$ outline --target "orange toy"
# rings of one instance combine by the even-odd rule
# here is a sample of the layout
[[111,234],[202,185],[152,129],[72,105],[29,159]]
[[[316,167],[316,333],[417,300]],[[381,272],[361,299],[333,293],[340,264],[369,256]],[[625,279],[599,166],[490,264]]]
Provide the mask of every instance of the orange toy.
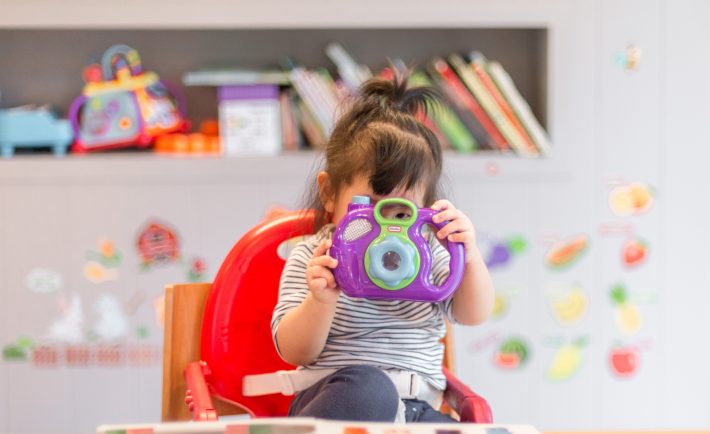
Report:
[[156,139],[155,148],[155,152],[163,154],[206,154],[215,155],[221,153],[221,147],[217,122],[212,120],[202,122],[200,132],[187,134],[170,134],[161,136]]

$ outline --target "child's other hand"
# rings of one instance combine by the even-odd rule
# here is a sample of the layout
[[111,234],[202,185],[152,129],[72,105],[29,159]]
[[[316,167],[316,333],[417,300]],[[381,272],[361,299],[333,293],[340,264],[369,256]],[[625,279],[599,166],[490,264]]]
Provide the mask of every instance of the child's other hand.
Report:
[[470,219],[461,211],[455,208],[453,204],[447,200],[437,200],[430,208],[436,211],[441,211],[433,217],[433,222],[438,223],[448,220],[450,222],[437,232],[437,237],[442,240],[446,239],[450,242],[459,242],[464,244],[467,263],[473,259],[476,248],[476,238],[475,229]]
[[337,260],[326,254],[327,250],[332,246],[332,240],[326,239],[315,249],[313,257],[308,264],[306,275],[308,287],[315,300],[325,304],[335,304],[339,297],[340,293],[331,270],[337,266]]

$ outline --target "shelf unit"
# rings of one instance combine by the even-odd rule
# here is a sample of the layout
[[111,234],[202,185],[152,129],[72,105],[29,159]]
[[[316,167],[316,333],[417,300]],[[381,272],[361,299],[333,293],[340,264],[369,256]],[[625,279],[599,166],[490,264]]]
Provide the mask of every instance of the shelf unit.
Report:
[[[595,65],[598,6],[597,1],[447,0],[432,2],[353,0],[335,2],[323,0],[246,2],[242,0],[152,0],[97,1],[87,0],[0,0],[0,89],[3,106],[45,101],[64,107],[81,89],[81,70],[92,53],[99,54],[114,42],[128,43],[138,50],[146,67],[175,82],[182,73],[216,60],[243,61],[257,67],[277,60],[280,53],[295,54],[307,66],[329,65],[321,48],[335,36],[356,56],[373,67],[382,66],[387,55],[409,56],[408,62],[424,61],[428,55],[479,49],[491,59],[499,60],[511,74],[551,134],[554,147],[551,156],[532,160],[486,153],[467,155],[446,153],[446,171],[461,209],[471,213],[480,227],[543,229],[549,224],[548,210],[536,204],[541,197],[556,207],[558,197],[577,198],[579,180],[592,178],[597,130],[598,94]],[[49,156],[22,155],[0,164],[0,215],[12,228],[0,230],[0,248],[0,288],[21,286],[26,270],[39,255],[50,267],[59,250],[62,263],[72,274],[73,289],[87,284],[78,272],[86,250],[109,225],[121,228],[108,232],[124,250],[133,245],[136,227],[152,217],[162,217],[177,225],[195,253],[210,252],[213,265],[238,234],[248,229],[274,202],[292,206],[305,186],[304,173],[311,172],[317,153],[309,152],[257,158],[174,158],[145,153],[120,152],[54,159]],[[0,408],[0,431],[48,432],[53,426],[64,426],[66,432],[90,431],[95,425],[78,425],[94,417],[99,424],[120,416],[120,422],[143,422],[159,415],[159,389],[154,382],[160,368],[148,367],[142,373],[147,385],[139,403],[124,399],[139,388],[140,379],[123,372],[100,373],[101,384],[116,388],[111,405],[90,398],[98,386],[82,380],[82,371],[71,372],[73,392],[88,418],[75,421],[74,402],[49,394],[39,421],[35,404],[13,402]],[[537,396],[540,388],[517,383],[482,390],[493,402],[499,421],[509,415],[535,423],[550,417],[532,404],[519,404],[509,396]],[[593,405],[574,406],[562,395],[544,395],[539,407],[562,409],[547,428],[584,425],[597,408]],[[12,389],[61,391],[63,379],[44,375],[42,384],[19,384],[20,373],[32,370],[17,364],[0,381],[0,402],[7,402]],[[214,100],[208,89],[187,89],[187,97],[195,117],[214,111]],[[570,224],[588,220],[594,205],[580,201],[563,218]],[[146,288],[160,288],[165,276],[143,274],[135,279]],[[9,340],[3,333],[24,333],[5,315],[0,339]],[[485,384],[480,372],[465,372],[463,379],[471,384]],[[51,221],[44,222],[46,210],[58,210]],[[22,424],[24,420],[34,420],[31,429]],[[52,306],[45,306],[48,316],[53,314]],[[458,358],[471,362],[463,351]]]
[[[359,60],[376,70],[386,65],[387,58],[400,57],[411,65],[421,65],[433,56],[478,49],[490,58],[501,62],[509,72],[536,115],[551,134],[555,148],[552,156],[530,166],[533,173],[551,165],[561,169],[566,164],[550,162],[560,159],[559,149],[568,148],[564,132],[557,131],[555,90],[549,87],[559,70],[572,65],[558,65],[553,58],[566,46],[555,35],[575,28],[568,18],[578,16],[566,2],[546,0],[544,4],[528,5],[524,2],[506,1],[491,5],[481,1],[468,2],[450,1],[439,2],[436,9],[424,3],[400,1],[382,3],[370,0],[341,2],[335,7],[325,0],[314,0],[293,5],[271,0],[264,2],[230,2],[219,0],[200,2],[158,0],[150,5],[151,11],[160,10],[160,15],[145,13],[146,4],[134,0],[97,4],[84,0],[72,0],[60,7],[49,0],[6,0],[0,20],[0,58],[10,60],[0,65],[0,106],[13,106],[32,103],[48,103],[64,111],[81,90],[81,70],[92,56],[97,56],[114,43],[125,43],[137,49],[146,68],[159,72],[162,78],[179,83],[183,73],[210,64],[252,67],[271,67],[288,54],[308,67],[333,66],[323,53],[327,42],[339,41]],[[216,117],[216,99],[212,88],[185,88],[190,119],[196,121]],[[494,156],[501,164],[515,165],[510,158]],[[472,158],[488,161],[491,156],[481,155]]]

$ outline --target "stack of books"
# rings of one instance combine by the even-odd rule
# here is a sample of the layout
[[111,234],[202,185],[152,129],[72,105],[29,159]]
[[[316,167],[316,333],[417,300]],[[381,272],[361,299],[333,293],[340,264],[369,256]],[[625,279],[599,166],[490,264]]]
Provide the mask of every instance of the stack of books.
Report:
[[[335,65],[337,74],[333,76],[326,68],[308,69],[289,60],[282,70],[204,70],[187,73],[183,79],[185,85],[220,86],[220,94],[225,94],[224,88],[231,89],[227,93],[245,95],[254,92],[244,92],[242,88],[272,86],[272,104],[278,115],[278,121],[269,123],[257,117],[247,119],[254,102],[220,99],[220,113],[239,113],[244,119],[220,119],[220,129],[223,142],[222,148],[228,153],[273,153],[303,149],[323,149],[340,113],[347,108],[348,99],[362,83],[373,76],[368,67],[356,62],[340,44],[330,44],[325,51]],[[444,148],[468,153],[482,150],[513,154],[523,157],[540,157],[551,151],[549,137],[518,90],[510,76],[498,62],[486,59],[480,52],[474,51],[465,56],[457,53],[431,59],[423,68],[410,71],[409,86],[432,86],[438,89],[443,102],[419,117],[438,137]],[[268,126],[263,132],[265,147],[254,146],[260,139],[253,128],[244,140],[249,140],[249,147],[240,143],[240,132],[234,128],[255,123]],[[380,76],[391,77],[394,69],[404,71],[403,61],[393,60],[390,67],[380,72]],[[280,144],[274,147],[273,136],[280,137]],[[230,104],[229,111],[223,104]]]

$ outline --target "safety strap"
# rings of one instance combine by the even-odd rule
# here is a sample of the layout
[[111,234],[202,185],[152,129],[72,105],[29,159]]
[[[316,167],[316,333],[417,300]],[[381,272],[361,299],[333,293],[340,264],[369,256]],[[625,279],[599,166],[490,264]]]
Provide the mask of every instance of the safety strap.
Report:
[[[257,396],[280,393],[287,396],[297,393],[310,387],[322,379],[336,372],[338,369],[302,369],[287,371],[283,370],[271,373],[248,375],[243,378],[243,396]],[[426,401],[434,408],[439,408],[443,398],[443,393],[432,386],[416,373],[409,371],[384,371],[393,382],[401,399],[418,399]]]

